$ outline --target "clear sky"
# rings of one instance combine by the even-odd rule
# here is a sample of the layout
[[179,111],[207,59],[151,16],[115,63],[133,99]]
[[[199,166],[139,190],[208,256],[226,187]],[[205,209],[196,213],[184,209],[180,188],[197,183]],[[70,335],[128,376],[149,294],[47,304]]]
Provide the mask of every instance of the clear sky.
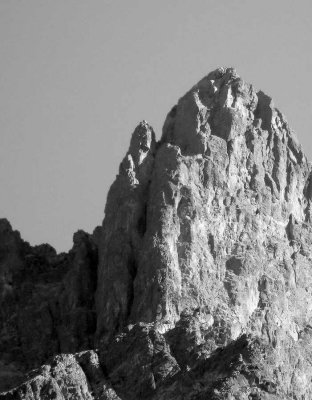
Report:
[[144,118],[152,125],[159,139],[165,116],[177,99],[204,75],[219,66],[234,66],[243,78],[273,97],[275,103],[285,115],[304,147],[308,158],[312,160],[312,95],[312,23],[312,0],[175,0],[121,0],[0,0],[0,217],[7,217],[24,238],[34,244],[48,242],[61,251],[71,248],[73,232],[80,228],[89,231],[102,222],[107,192],[118,170],[119,163],[127,150],[131,134],[138,122]]

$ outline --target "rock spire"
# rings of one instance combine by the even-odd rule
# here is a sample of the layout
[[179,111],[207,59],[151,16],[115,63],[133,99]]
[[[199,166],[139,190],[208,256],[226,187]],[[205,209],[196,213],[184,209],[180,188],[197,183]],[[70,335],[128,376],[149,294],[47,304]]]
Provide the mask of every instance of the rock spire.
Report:
[[[91,235],[81,232],[75,235],[74,247],[68,254],[58,255],[47,245],[35,248],[25,243],[6,221],[0,224],[0,297],[1,301],[0,330],[0,348],[5,348],[5,356],[0,357],[0,373],[9,383],[3,385],[3,391],[21,382],[27,368],[45,364],[17,388],[0,395],[0,399],[119,399],[123,400],[146,399],[242,399],[312,399],[312,247],[311,204],[312,198],[311,167],[287,121],[268,96],[242,80],[233,68],[219,68],[203,78],[183,96],[167,115],[160,141],[156,141],[154,131],[145,120],[133,132],[128,152],[120,165],[119,172],[108,194],[103,224]],[[38,341],[27,330],[45,333],[46,341]],[[33,269],[35,278],[26,286]]]

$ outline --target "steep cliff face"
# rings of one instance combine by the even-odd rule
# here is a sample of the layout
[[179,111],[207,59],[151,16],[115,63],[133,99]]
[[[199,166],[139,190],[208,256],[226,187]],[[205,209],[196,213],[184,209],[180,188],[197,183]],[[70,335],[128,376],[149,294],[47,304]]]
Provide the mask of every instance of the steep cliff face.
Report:
[[[297,258],[309,260],[308,242],[304,252],[296,247],[293,230],[305,232],[306,241],[309,236],[310,205],[309,180],[310,168],[304,155],[282,114],[276,109],[268,97],[240,79],[233,70],[220,69],[208,75],[181,98],[166,119],[162,137],[154,157],[154,143],[146,147],[146,154],[150,153],[151,161],[146,169],[145,183],[135,178],[136,166],[131,164],[120,173],[109,194],[104,225],[108,232],[100,249],[99,277],[103,273],[117,274],[112,280],[103,277],[98,288],[98,314],[100,320],[107,310],[108,327],[110,331],[115,322],[118,331],[120,317],[128,314],[128,322],[160,320],[168,329],[176,323],[184,310],[200,308],[209,323],[225,325],[227,339],[234,339],[247,329],[256,312],[264,313],[260,308],[261,298],[277,275],[284,289],[284,301],[295,303],[289,296],[297,296],[296,268]],[[288,312],[282,322],[283,327],[296,336],[297,326]],[[103,313],[100,309],[102,292],[109,297],[109,301],[103,300]],[[115,285],[124,285],[117,296],[111,282]],[[124,299],[125,290],[131,285],[131,295]],[[121,271],[129,273],[124,280],[120,278]],[[130,151],[125,160],[130,160]]]
[[146,228],[146,210],[150,181],[154,165],[154,160],[156,148],[155,135],[151,127],[144,120],[135,130],[132,136],[129,150],[122,162],[119,169],[119,173],[109,192],[105,210],[99,256],[97,299],[98,321],[98,337],[109,337],[126,325],[129,319],[134,299],[134,282],[137,274],[139,253],[142,247],[142,243]]
[[[156,142],[152,128],[144,121],[134,131],[128,152],[108,195],[103,226],[96,238],[86,235],[82,245],[74,246],[71,255],[71,266],[61,279],[63,306],[71,317],[71,330],[53,321],[50,326],[58,328],[58,343],[68,343],[74,338],[72,347],[63,345],[48,354],[67,351],[74,352],[96,345],[102,374],[98,382],[104,390],[94,392],[92,376],[87,378],[86,391],[71,397],[65,390],[70,383],[60,383],[56,398],[143,399],[312,399],[312,393],[312,246],[311,206],[312,196],[311,167],[284,117],[274,105],[271,98],[243,81],[232,68],[220,68],[205,77],[180,99],[167,116],[160,141]],[[8,239],[14,248],[14,260],[1,263],[3,274],[23,268],[26,253],[19,250],[19,239]],[[73,320],[80,301],[92,322],[88,333],[81,331]],[[3,398],[36,398],[41,389],[24,396],[29,381],[18,389],[7,394]],[[4,326],[14,313],[14,302],[6,300],[6,313],[0,321]],[[77,354],[72,364],[79,363]],[[83,313],[77,313],[79,322]],[[88,319],[83,326],[90,327]],[[93,272],[97,264],[97,277]]]

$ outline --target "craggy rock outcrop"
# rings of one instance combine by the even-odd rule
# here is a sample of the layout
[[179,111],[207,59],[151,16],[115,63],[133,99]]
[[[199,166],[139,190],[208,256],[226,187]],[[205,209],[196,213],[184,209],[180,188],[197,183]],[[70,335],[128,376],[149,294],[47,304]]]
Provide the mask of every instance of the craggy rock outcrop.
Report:
[[0,220],[0,389],[4,390],[19,382],[26,370],[40,365],[51,355],[61,352],[72,352],[93,347],[93,336],[96,325],[96,320],[94,304],[94,294],[96,286],[97,248],[91,236],[81,231],[77,232],[74,236],[74,247],[68,254],[57,255],[54,249],[48,245],[44,245],[32,247],[21,239],[19,233],[13,230],[7,220]]
[[105,370],[109,372],[109,379],[116,391],[122,396],[120,397],[129,399],[146,398],[152,394],[154,390],[179,372],[180,368],[176,360],[171,354],[170,348],[164,337],[159,332],[153,324],[147,324],[139,323],[133,326],[129,325],[124,332],[116,336],[110,344],[102,350],[101,359]]
[[122,162],[119,169],[119,173],[108,194],[103,225],[103,234],[100,242],[97,297],[98,321],[98,337],[109,337],[126,325],[129,318],[134,298],[134,283],[137,272],[139,254],[146,229],[147,217],[146,209],[151,176],[153,169],[156,146],[155,135],[151,127],[144,120],[135,130],[132,136],[129,150]]
[[46,400],[53,399],[57,400],[70,399],[78,399],[89,400],[93,399],[100,400],[120,400],[115,392],[105,380],[97,355],[94,351],[86,351],[74,355],[70,354],[62,354],[54,357],[50,363],[42,366],[39,370],[32,371],[27,378],[27,381],[14,391],[8,392],[1,397],[5,400],[18,399],[18,400],[27,399],[41,399]]
[[[99,348],[101,382],[122,400],[143,399],[226,399],[307,400],[312,398],[312,213],[312,188],[311,167],[284,117],[274,105],[270,97],[243,81],[232,68],[220,68],[206,76],[181,98],[167,116],[160,141],[156,142],[152,128],[143,120],[134,131],[128,152],[121,164],[119,173],[108,194],[103,225],[93,236],[82,234],[83,245],[78,245],[67,255],[57,255],[50,249],[44,260],[45,270],[33,276],[35,293],[40,292],[39,278],[63,257],[63,265],[53,286],[57,296],[44,289],[46,306],[50,310],[51,322],[42,324],[42,330],[51,327],[37,345],[40,361],[57,352],[75,352],[95,346]],[[2,291],[9,300],[13,280],[6,277],[25,271],[26,251],[38,257],[39,250],[25,246],[16,233],[11,231],[3,238],[5,245],[1,251],[1,276],[5,276]],[[15,317],[18,301],[6,300],[5,312],[1,317],[1,326],[13,326],[8,346],[11,365],[19,360],[13,347],[22,348],[24,333],[9,321],[24,321]],[[16,399],[35,399],[40,395],[16,389],[8,393]],[[27,304],[28,313],[38,313],[38,304],[33,295],[23,296]],[[77,386],[72,377],[60,386],[63,398],[71,398],[65,391],[67,385]],[[27,345],[28,353],[23,353],[24,361],[33,364],[31,346]],[[79,389],[72,398],[83,399],[87,392]],[[84,372],[78,382],[92,382]],[[27,318],[29,326],[36,326],[35,317]],[[36,321],[44,321],[46,313],[42,312]],[[92,399],[99,395],[88,389]],[[62,356],[77,360],[78,355]],[[70,321],[68,330],[63,321]],[[37,372],[37,380],[43,373]],[[79,329],[80,320],[84,329]]]

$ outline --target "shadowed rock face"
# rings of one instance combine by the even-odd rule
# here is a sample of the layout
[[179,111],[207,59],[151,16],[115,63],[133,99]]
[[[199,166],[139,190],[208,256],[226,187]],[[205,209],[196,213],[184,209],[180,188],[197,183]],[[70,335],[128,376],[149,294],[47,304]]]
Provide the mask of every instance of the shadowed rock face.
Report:
[[122,162],[119,169],[119,173],[108,194],[100,246],[99,257],[97,299],[98,321],[98,337],[109,337],[126,325],[129,319],[134,299],[134,283],[138,268],[138,259],[146,229],[147,208],[147,202],[149,194],[149,187],[154,164],[154,160],[156,148],[155,135],[151,127],[144,120],[135,130],[132,136],[129,150]]
[[[48,372],[44,381],[40,369],[34,379],[51,386],[51,375],[56,380],[53,398],[98,399],[289,399],[312,399],[312,355],[311,350],[312,320],[312,290],[311,167],[284,117],[274,105],[271,98],[243,81],[233,69],[220,68],[205,77],[180,99],[167,116],[160,141],[156,142],[152,128],[144,121],[134,130],[130,146],[108,195],[103,224],[92,236],[82,233],[75,236],[73,250],[67,255],[56,255],[50,247],[32,248],[24,243],[6,222],[1,225],[0,260],[1,293],[0,346],[3,342],[9,355],[0,359],[12,368],[11,377],[45,361],[48,356],[63,352],[75,352],[96,346],[100,351],[96,385],[93,372],[71,372],[80,356],[72,355],[57,359],[62,365],[72,359],[68,373]],[[33,399],[43,396],[45,384],[32,392],[26,390],[29,381],[0,398]],[[33,273],[25,267],[29,254],[43,257],[42,271]],[[23,283],[33,275],[33,289],[19,298],[21,273]],[[47,273],[50,278],[43,289],[41,281]],[[53,371],[53,360],[45,367]],[[69,396],[68,386],[74,389]]]
[[47,360],[51,355],[62,352],[72,352],[93,347],[93,337],[96,325],[96,317],[94,303],[94,294],[96,286],[97,248],[91,236],[79,230],[74,236],[74,247],[69,253],[57,255],[54,249],[48,245],[44,245],[32,247],[21,239],[19,233],[13,230],[7,220],[0,220],[0,357],[0,390],[4,390],[19,382],[23,378],[25,371],[38,366]]

